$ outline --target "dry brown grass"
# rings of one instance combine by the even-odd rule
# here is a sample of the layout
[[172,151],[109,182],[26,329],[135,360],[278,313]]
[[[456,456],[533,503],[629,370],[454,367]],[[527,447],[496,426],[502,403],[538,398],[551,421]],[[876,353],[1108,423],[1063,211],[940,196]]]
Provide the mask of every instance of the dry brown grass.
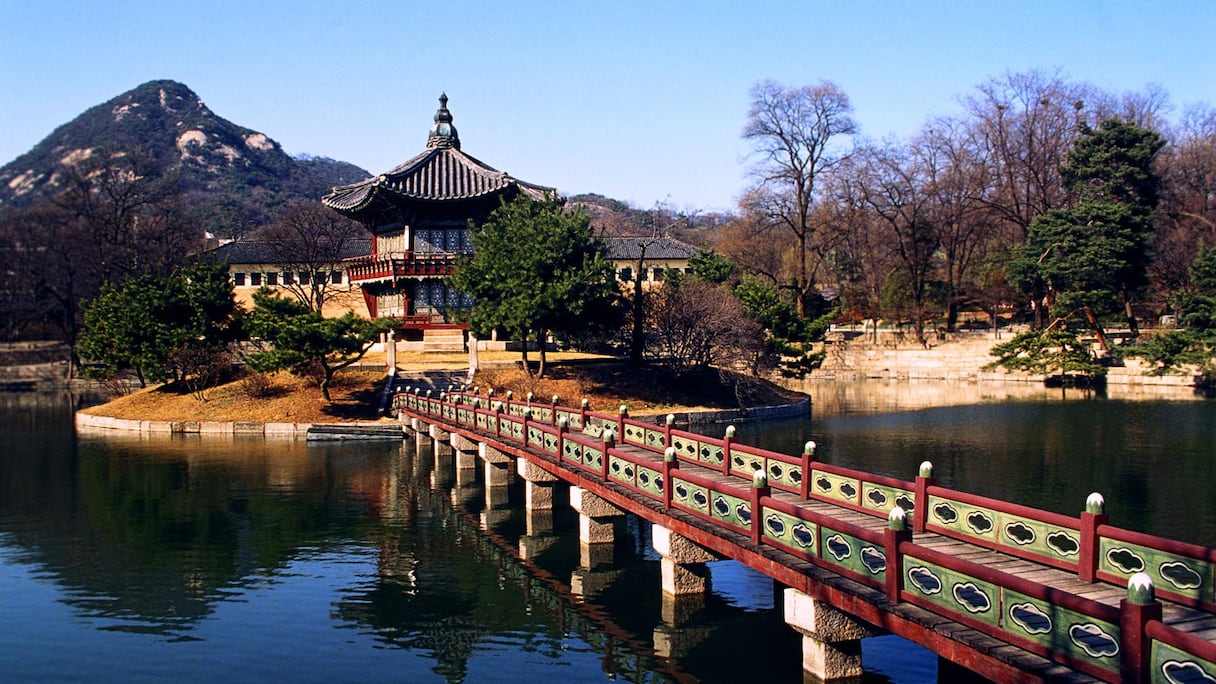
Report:
[[[569,363],[573,357],[550,366],[544,379],[529,378],[518,368],[482,368],[475,381],[483,394],[491,387],[502,397],[510,389],[521,400],[531,391],[539,402],[547,402],[556,394],[564,405],[575,406],[585,397],[593,410],[612,412],[625,403],[633,414],[661,413],[702,408],[717,409],[776,404],[792,400],[797,397],[766,382],[706,369],[678,377],[661,367],[636,368],[620,362]],[[204,401],[184,389],[167,386],[152,387],[85,410],[89,413],[130,419],[176,421],[230,421],[319,423],[375,419],[385,379],[382,371],[348,370],[337,373],[330,391],[334,401],[328,405],[313,384],[283,372],[269,376],[269,391],[254,397],[239,380],[209,390]],[[467,356],[432,354],[399,358],[399,367],[404,374],[414,371],[467,368]]]
[[331,392],[334,402],[327,405],[315,385],[286,373],[270,375],[271,385],[267,396],[259,398],[250,397],[239,381],[219,386],[207,392],[205,401],[201,401],[189,392],[166,386],[153,387],[117,398],[105,404],[85,409],[85,413],[141,420],[185,421],[230,421],[320,423],[356,420],[375,420],[385,376],[381,371],[347,371],[336,374]]

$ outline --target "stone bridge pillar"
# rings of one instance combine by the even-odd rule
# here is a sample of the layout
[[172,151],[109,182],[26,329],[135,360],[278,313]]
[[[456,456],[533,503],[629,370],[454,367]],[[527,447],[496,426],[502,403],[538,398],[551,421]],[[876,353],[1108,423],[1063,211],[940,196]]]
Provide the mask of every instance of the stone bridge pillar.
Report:
[[524,481],[525,489],[525,502],[526,534],[519,539],[520,556],[526,559],[533,558],[553,545],[557,539],[553,532],[553,511],[554,489],[560,479],[524,458],[517,458],[516,471]]
[[656,524],[652,528],[652,546],[661,557],[662,590],[665,595],[678,596],[692,594],[703,594],[707,591],[709,583],[709,574],[705,563],[721,559],[721,557],[690,540]]
[[615,520],[622,517],[625,513],[601,498],[579,487],[572,486],[570,490],[570,504],[579,514],[579,538],[581,545],[612,544],[615,539]]
[[511,456],[484,442],[478,444],[478,453],[484,464],[484,483],[486,503],[486,508],[491,510],[508,507],[508,486],[512,475],[511,470],[514,460]]
[[793,588],[786,588],[784,592],[784,616],[787,623],[802,635],[803,672],[826,682],[862,676],[861,638],[880,634],[874,628],[852,616]]
[[617,525],[624,521],[624,512],[606,501],[582,488],[570,486],[570,504],[579,514],[580,567],[572,573],[571,586],[573,593],[585,596],[597,593],[610,584],[619,576],[620,570],[610,570],[614,560],[614,545]]
[[462,435],[452,432],[449,437],[449,444],[455,451],[455,460],[456,482],[458,486],[470,486],[475,483],[476,477],[475,473],[477,462],[478,443],[468,439]]
[[516,462],[516,471],[525,482],[525,508],[530,511],[537,510],[553,510],[554,488],[559,478],[521,456]]

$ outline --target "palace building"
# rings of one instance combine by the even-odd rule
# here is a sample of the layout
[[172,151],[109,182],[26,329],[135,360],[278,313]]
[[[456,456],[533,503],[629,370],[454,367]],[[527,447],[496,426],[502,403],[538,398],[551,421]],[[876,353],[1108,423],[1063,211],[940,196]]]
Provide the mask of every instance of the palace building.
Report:
[[467,296],[449,287],[446,281],[459,257],[470,252],[469,224],[480,225],[504,201],[510,201],[522,193],[537,199],[556,194],[556,189],[525,182],[495,169],[464,152],[444,93],[422,152],[386,173],[349,185],[335,188],[320,201],[327,207],[363,224],[372,233],[371,254],[347,260],[344,264],[350,283],[361,288],[369,316],[399,319],[402,323],[396,334],[398,340],[426,343],[424,347],[445,346],[463,338],[463,326],[456,322],[455,312],[472,305]]

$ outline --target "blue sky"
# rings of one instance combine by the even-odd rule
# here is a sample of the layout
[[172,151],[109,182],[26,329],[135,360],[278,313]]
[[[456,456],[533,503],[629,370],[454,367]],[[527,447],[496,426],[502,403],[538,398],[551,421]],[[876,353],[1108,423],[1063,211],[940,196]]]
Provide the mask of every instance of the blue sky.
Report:
[[446,90],[465,151],[506,172],[568,193],[597,192],[647,208],[661,201],[674,208],[731,209],[746,185],[747,145],[741,138],[751,85],[765,78],[796,86],[832,80],[850,96],[864,136],[909,136],[931,116],[955,113],[960,97],[1002,73],[1040,69],[1120,93],[1158,84],[1168,92],[1177,111],[1191,103],[1216,103],[1216,1],[1202,0],[853,1],[647,2],[618,1],[512,2],[409,1],[227,2],[0,0],[0,164],[9,162],[82,111],[153,78],[185,82],[218,115],[267,134],[293,154],[305,153],[349,161],[378,174],[421,151],[439,94]]

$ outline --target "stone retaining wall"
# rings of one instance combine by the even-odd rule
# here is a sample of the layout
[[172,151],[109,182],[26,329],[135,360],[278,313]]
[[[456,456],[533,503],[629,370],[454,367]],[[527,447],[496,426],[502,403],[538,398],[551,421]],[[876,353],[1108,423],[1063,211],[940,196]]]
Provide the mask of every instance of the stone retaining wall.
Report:
[[75,423],[78,430],[85,431],[105,431],[110,430],[132,432],[146,434],[175,435],[204,435],[230,437],[251,437],[304,439],[312,424],[306,423],[269,423],[230,421],[160,421],[125,419],[81,413],[75,414]]
[[[1012,333],[1004,333],[1001,339],[994,339],[990,332],[978,333],[957,333],[942,337],[932,336],[927,349],[909,338],[880,333],[877,343],[867,336],[848,339],[839,334],[831,335],[826,345],[827,354],[823,366],[812,373],[815,380],[851,380],[874,379],[906,381],[921,380],[975,382],[1026,382],[1041,384],[1045,377],[1041,375],[1013,374],[1000,369],[983,371],[984,366],[994,360],[989,350],[996,344],[1011,338]],[[1145,374],[1151,367],[1137,359],[1128,359],[1123,367],[1109,368],[1106,385],[1123,385],[1139,387],[1156,387],[1190,391],[1195,387],[1193,376],[1175,374],[1160,376]]]

